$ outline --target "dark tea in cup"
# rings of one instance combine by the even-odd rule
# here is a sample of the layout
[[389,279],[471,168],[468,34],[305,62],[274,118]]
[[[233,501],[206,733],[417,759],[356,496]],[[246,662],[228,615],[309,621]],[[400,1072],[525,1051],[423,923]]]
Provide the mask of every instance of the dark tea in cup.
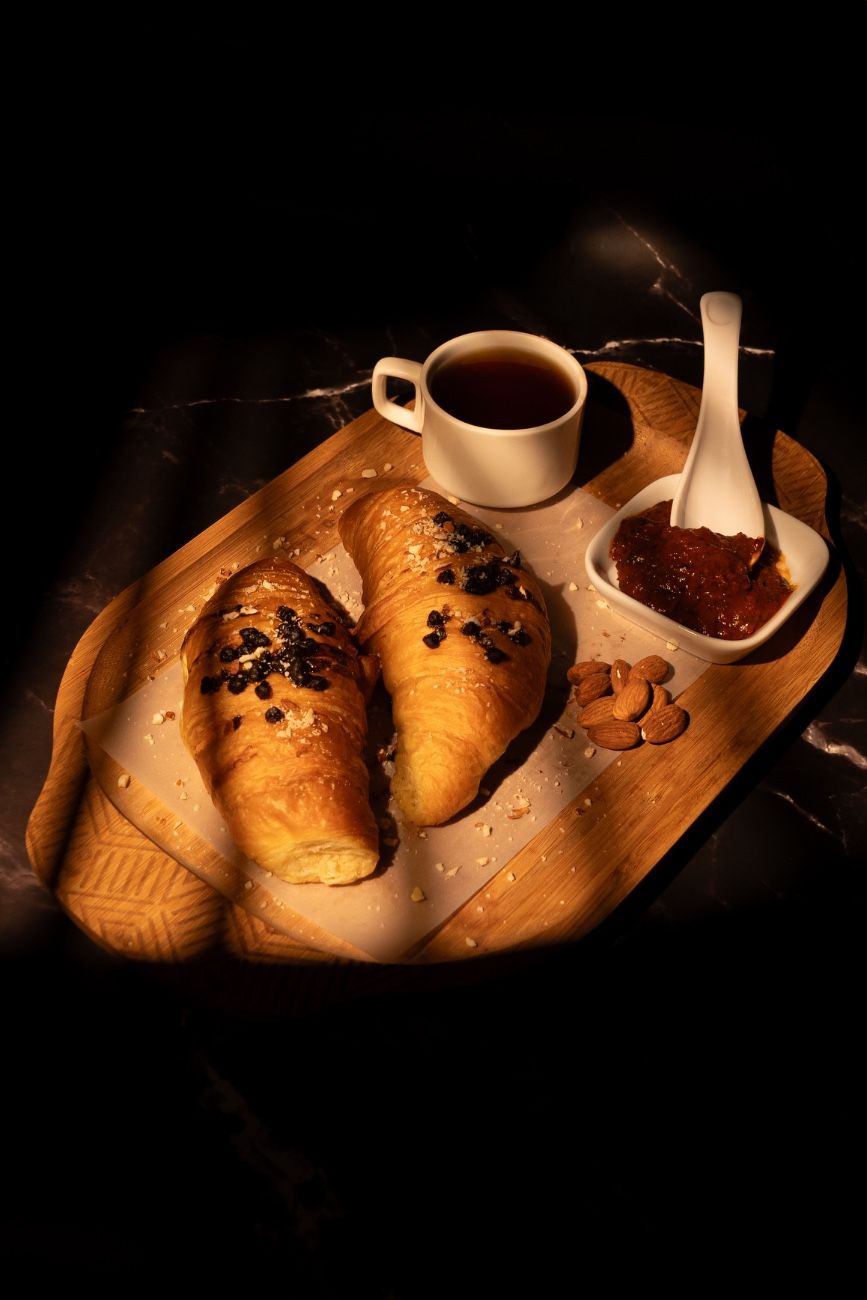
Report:
[[557,364],[540,355],[508,347],[491,347],[444,360],[430,375],[429,388],[432,399],[447,413],[464,422],[485,428],[502,429],[525,429],[547,424],[561,417],[574,405],[577,395],[575,383]]

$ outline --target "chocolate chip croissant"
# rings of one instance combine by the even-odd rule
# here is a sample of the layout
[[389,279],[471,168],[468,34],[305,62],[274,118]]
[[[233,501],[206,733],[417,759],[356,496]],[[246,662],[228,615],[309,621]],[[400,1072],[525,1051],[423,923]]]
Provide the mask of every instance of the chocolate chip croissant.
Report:
[[392,793],[407,819],[422,825],[443,823],[471,802],[487,769],[540,713],[551,654],[550,628],[541,589],[517,553],[507,556],[499,542],[476,520],[431,491],[405,486],[369,493],[344,512],[339,524],[342,541],[362,576],[365,611],[356,630],[362,645],[379,656],[384,683],[390,695],[398,740]]
[[325,588],[289,561],[278,555],[241,570],[219,588],[185,638],[180,654],[186,683],[181,733],[238,847],[258,863],[289,882],[347,883],[371,874],[378,860],[378,831],[368,800],[369,778],[364,756],[367,698],[376,676],[373,660],[359,654]]

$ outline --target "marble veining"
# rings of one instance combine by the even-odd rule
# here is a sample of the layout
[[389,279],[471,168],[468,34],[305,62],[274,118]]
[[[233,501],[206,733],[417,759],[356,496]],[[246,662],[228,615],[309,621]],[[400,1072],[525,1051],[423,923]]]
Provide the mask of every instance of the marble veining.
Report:
[[[835,741],[825,733],[834,724],[817,721],[810,724],[802,734],[802,738],[809,744],[824,753],[842,758],[859,770],[867,770],[867,756],[852,745]],[[859,725],[863,724],[863,718],[842,718],[838,720],[838,725],[854,724]]]
[[[650,254],[664,272],[670,272],[687,288],[691,289],[691,283],[682,273],[675,264],[667,260],[663,256],[647,237],[638,230],[616,209],[610,208],[611,212],[629,232]],[[700,317],[678,302],[678,305],[697,321]]]
[[44,888],[29,866],[19,843],[2,834],[0,838],[0,915],[4,916],[0,924],[0,933],[4,922],[12,918],[16,923],[22,922],[30,908],[56,910],[57,904],[52,894]]
[[[676,336],[660,336],[643,338],[627,338],[610,340],[595,348],[572,347],[567,349],[577,356],[588,358],[601,357],[608,353],[627,351],[631,348],[638,348],[644,346],[685,346],[703,349],[702,339],[693,339]],[[748,356],[772,357],[776,354],[773,349],[741,345],[738,352]]]
[[807,809],[788,792],[769,785],[768,788],[775,797],[781,800],[823,833],[833,838],[837,838],[837,832],[828,827],[818,816]]
[[671,290],[666,286],[662,275],[660,275],[650,288],[649,292],[658,294],[666,298],[696,322],[700,324],[699,317]]
[[[324,401],[328,403],[370,386],[372,370],[361,372],[359,378],[327,387],[310,388],[297,393],[267,397],[246,397],[231,395],[195,398],[151,407],[136,406],[128,409],[128,415],[149,416],[204,407],[225,405],[250,406],[282,405],[303,401]],[[597,346],[564,345],[566,350],[577,357],[588,359],[601,358],[608,354],[626,352],[630,349],[650,346],[657,347],[682,346],[703,349],[702,339],[677,336],[658,336],[654,337],[631,337],[608,340]],[[776,355],[774,349],[741,345],[738,351],[744,355],[771,358]],[[335,403],[325,408],[329,413],[340,417],[339,429],[354,416],[341,404]],[[180,459],[169,450],[163,449],[161,455],[175,464]],[[533,331],[531,321],[519,322],[524,329],[540,333],[539,326]],[[392,346],[397,347],[392,335]]]
[[299,1148],[281,1143],[235,1084],[199,1048],[194,1055],[203,1077],[198,1101],[205,1111],[222,1120],[229,1143],[253,1175],[272,1189],[284,1211],[292,1216],[295,1229],[306,1239],[340,1216],[340,1207],[336,1197],[319,1170]]
[[[129,408],[128,415],[148,415],[161,414],[173,411],[183,411],[200,407],[224,405],[245,405],[262,406],[286,404],[306,400],[317,400],[341,397],[358,390],[369,384],[371,371],[365,371],[360,379],[327,387],[311,388],[295,394],[266,397],[244,397],[227,395],[206,398],[200,397],[148,408],[140,406]],[[170,452],[161,453],[168,459],[178,461]]]

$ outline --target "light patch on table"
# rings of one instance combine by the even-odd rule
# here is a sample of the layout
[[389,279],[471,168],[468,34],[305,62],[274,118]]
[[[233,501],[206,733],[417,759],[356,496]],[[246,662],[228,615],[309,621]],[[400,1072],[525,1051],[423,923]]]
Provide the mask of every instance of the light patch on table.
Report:
[[[517,512],[468,507],[471,513],[494,529],[506,550],[518,549],[541,583],[552,625],[553,659],[540,720],[520,736],[485,778],[479,799],[445,827],[428,828],[424,835],[404,824],[395,803],[376,807],[377,816],[393,816],[391,859],[376,875],[352,886],[290,885],[240,855],[209,798],[197,769],[179,736],[183,689],[180,661],[175,661],[126,700],[82,726],[135,782],[140,782],[185,823],[259,888],[247,890],[243,902],[275,928],[300,939],[305,918],[378,961],[394,961],[410,951],[500,872],[507,871],[510,860],[613,761],[630,756],[588,746],[569,696],[566,669],[578,659],[635,660],[661,650],[659,640],[599,605],[584,572],[585,545],[614,511],[577,489],[542,505]],[[329,587],[356,617],[360,612],[361,579],[341,545],[328,555]],[[681,651],[673,656],[674,678],[665,684],[675,697],[706,668],[703,662]],[[221,881],[212,869],[185,864],[219,890]],[[371,730],[388,724],[384,718],[371,718]],[[322,563],[310,564],[311,574],[322,577]],[[157,713],[167,720],[155,726]]]

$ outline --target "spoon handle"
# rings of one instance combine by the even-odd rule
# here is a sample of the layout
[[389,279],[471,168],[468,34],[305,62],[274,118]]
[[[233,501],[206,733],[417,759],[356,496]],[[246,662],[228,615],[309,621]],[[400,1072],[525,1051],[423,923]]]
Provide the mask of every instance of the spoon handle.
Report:
[[[726,535],[739,530],[756,537],[763,536],[764,529],[761,503],[744,449],[738,414],[738,348],[742,309],[741,299],[732,293],[712,292],[701,297],[701,313],[704,335],[704,372],[701,405],[695,434],[673,502],[671,514],[671,525],[687,528],[707,527]],[[738,526],[733,529],[733,517]]]
[[697,433],[700,429],[705,439],[708,435],[704,426],[738,422],[738,385],[739,339],[742,317],[742,301],[737,295],[724,292],[704,294],[700,301],[704,340],[704,367],[702,397]]

